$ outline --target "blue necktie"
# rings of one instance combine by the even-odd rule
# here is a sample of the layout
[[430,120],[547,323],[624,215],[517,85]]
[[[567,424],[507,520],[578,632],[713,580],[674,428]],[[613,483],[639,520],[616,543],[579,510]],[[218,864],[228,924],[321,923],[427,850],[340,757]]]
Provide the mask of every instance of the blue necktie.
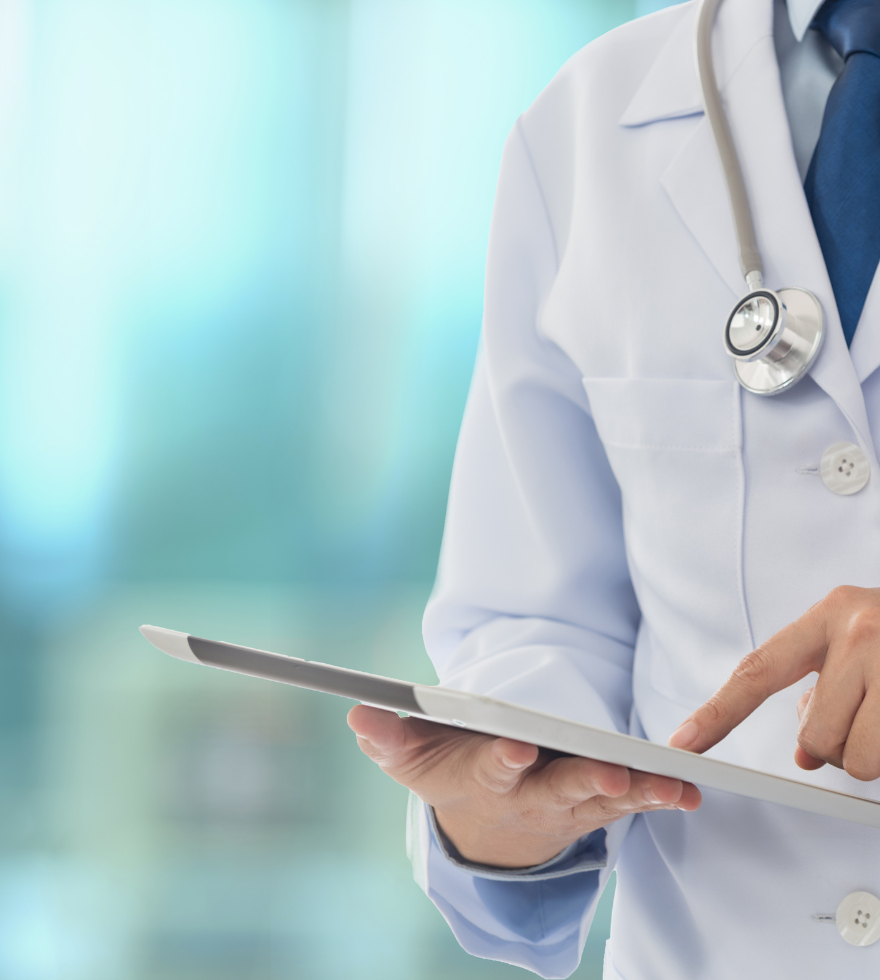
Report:
[[822,33],[845,60],[844,69],[832,88],[825,109],[820,137],[805,180],[805,191],[839,311],[846,340],[850,345],[880,258],[880,0],[827,0],[810,26]]

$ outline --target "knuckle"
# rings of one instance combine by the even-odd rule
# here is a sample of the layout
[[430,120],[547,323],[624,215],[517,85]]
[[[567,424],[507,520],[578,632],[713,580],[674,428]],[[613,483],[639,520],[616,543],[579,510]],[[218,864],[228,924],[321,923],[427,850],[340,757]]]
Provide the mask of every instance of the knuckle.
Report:
[[822,600],[817,604],[816,608],[820,609],[826,619],[836,617],[845,617],[849,614],[876,602],[874,590],[848,585],[843,585],[835,588]]
[[873,605],[861,605],[852,612],[848,619],[847,630],[847,637],[851,644],[859,645],[865,642],[875,642],[880,636],[880,607]]
[[569,794],[560,792],[551,795],[549,802],[550,807],[554,810],[561,811],[572,810],[579,805],[582,801]]
[[836,587],[830,591],[823,601],[825,604],[840,605],[848,605],[859,597],[864,590],[858,587],[847,585],[842,585]]
[[864,589],[857,585],[839,585],[829,592],[824,601],[846,606],[856,602],[860,602],[870,590]]
[[842,749],[840,761],[845,771],[851,776],[862,781],[872,781],[880,777],[880,754],[875,738],[862,726],[859,731],[851,733]]
[[500,794],[509,789],[509,783],[505,781],[497,774],[490,771],[483,770],[478,773],[476,781],[482,788],[493,794]]
[[605,797],[597,797],[594,801],[595,810],[598,817],[606,822],[619,818],[624,808],[619,801],[613,801],[609,798]]
[[[520,782],[515,772],[506,773],[486,763],[473,767],[472,770],[476,783],[493,795],[503,795],[510,792]],[[462,778],[466,778],[467,772],[471,767],[465,767],[461,772]]]
[[566,785],[558,779],[552,779],[547,789],[547,798],[550,806],[556,809],[566,809],[571,808],[583,801],[582,797],[578,797],[577,793],[573,791],[573,787]]
[[412,757],[426,768],[438,768],[442,766],[463,768],[472,764],[474,752],[473,746],[465,739],[453,740],[442,737],[438,737],[423,741]]
[[844,770],[851,776],[861,781],[872,781],[880,777],[880,764],[859,758],[855,759],[844,757],[843,764]]
[[770,655],[764,647],[758,647],[743,658],[734,670],[733,676],[751,686],[764,687],[768,682],[772,671]]
[[728,711],[727,704],[723,696],[716,692],[700,707],[701,722],[714,726],[727,716]]

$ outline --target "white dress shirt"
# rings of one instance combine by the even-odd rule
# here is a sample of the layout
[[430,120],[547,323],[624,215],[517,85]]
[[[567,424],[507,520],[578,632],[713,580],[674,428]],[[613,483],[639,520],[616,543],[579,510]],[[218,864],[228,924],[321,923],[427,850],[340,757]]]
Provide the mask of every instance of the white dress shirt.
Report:
[[831,88],[843,67],[843,60],[820,32],[808,29],[823,0],[788,0],[787,10],[785,0],[775,0],[774,39],[779,66],[783,97],[789,122],[795,156],[802,182],[804,180],[819,136],[825,105]]

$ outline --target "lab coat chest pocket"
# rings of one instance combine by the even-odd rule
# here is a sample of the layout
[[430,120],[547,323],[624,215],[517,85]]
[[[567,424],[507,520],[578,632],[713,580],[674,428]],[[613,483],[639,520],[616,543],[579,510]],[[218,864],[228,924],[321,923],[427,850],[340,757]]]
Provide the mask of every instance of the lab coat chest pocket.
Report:
[[621,491],[627,558],[644,619],[635,669],[661,693],[683,704],[698,703],[712,693],[751,644],[742,588],[742,542],[743,486],[740,392],[736,381],[633,378],[583,378],[593,417]]

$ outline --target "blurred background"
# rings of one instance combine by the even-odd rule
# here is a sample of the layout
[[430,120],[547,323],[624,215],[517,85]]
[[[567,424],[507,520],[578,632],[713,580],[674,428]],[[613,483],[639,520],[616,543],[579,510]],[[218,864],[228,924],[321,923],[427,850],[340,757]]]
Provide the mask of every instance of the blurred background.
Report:
[[[512,124],[571,54],[600,33],[665,4],[647,0],[0,0],[0,902],[0,980],[429,980],[526,977],[524,971],[467,957],[412,879],[404,851],[405,793],[362,758],[344,721],[348,702],[176,662],[153,651],[136,631],[142,622],[431,683],[436,679],[420,640],[420,619],[436,565],[452,456],[479,335],[484,254],[501,147]],[[606,895],[577,978],[598,978],[611,898]]]

